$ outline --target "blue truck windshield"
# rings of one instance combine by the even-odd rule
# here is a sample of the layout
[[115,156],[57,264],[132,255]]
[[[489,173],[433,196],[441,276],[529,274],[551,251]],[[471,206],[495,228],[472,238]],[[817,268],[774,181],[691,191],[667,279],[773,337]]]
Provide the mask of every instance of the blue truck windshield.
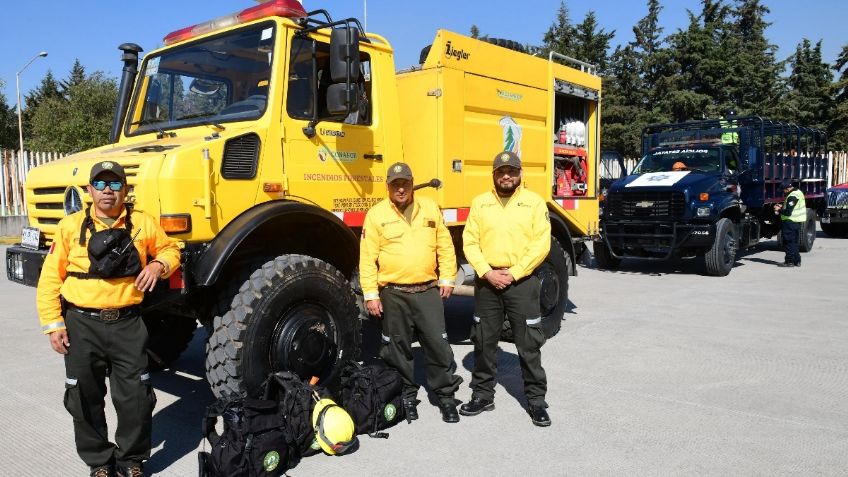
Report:
[[249,28],[224,34],[164,51],[160,54],[146,58],[139,75],[139,79],[127,127],[128,135],[191,126],[204,123],[219,123],[259,118],[266,109],[273,55],[275,27],[273,23],[263,23]]
[[651,172],[686,171],[717,172],[721,170],[720,150],[716,148],[665,148],[652,151],[641,159],[634,170],[633,174],[641,174]]

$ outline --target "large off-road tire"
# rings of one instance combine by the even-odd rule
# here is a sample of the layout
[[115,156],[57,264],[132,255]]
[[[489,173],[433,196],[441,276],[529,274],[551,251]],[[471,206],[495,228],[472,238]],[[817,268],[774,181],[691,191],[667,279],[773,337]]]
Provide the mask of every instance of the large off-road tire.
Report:
[[841,238],[848,236],[848,224],[840,223],[826,223],[822,222],[820,223],[822,231],[830,237]]
[[[550,338],[554,336],[560,331],[562,322],[568,301],[568,288],[569,264],[568,255],[557,239],[552,237],[550,251],[544,262],[537,267],[533,274],[540,280],[540,312],[542,319],[542,325],[546,338]],[[505,341],[513,341],[513,334],[509,321],[505,319],[501,339]]]
[[323,385],[330,387],[336,386],[344,362],[350,359],[357,359],[360,339],[360,326],[354,294],[344,276],[331,265],[318,259],[301,255],[284,255],[266,263],[250,275],[233,299],[229,312],[214,318],[212,333],[207,344],[206,374],[215,396],[257,396],[262,382],[271,371],[289,370],[306,379],[316,376]]
[[612,270],[617,269],[620,265],[621,259],[614,257],[604,241],[593,241],[593,254],[598,268]]
[[729,218],[721,218],[716,224],[715,231],[715,239],[712,245],[705,255],[704,260],[707,274],[711,276],[724,276],[728,275],[734,265],[738,246],[735,227]]
[[176,361],[192,340],[194,331],[198,328],[196,320],[179,315],[174,315],[159,311],[152,311],[144,314],[143,319],[147,328],[149,337],[147,350],[148,354],[148,368],[155,371],[168,368],[172,363]]
[[806,212],[806,220],[801,228],[799,236],[799,251],[805,253],[811,251],[816,237],[816,214],[815,210],[808,208]]

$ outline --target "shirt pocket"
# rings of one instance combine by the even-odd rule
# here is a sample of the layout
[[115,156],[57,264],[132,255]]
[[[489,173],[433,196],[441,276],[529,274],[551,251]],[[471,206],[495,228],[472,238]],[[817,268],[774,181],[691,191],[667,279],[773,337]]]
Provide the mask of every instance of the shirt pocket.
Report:
[[400,222],[395,222],[387,225],[383,227],[382,232],[383,239],[387,242],[400,242],[405,232],[405,228]]

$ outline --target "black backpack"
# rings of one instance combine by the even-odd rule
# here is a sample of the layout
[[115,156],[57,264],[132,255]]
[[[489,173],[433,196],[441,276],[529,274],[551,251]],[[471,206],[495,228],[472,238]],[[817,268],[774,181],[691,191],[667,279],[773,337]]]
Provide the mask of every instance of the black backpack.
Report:
[[286,422],[289,435],[289,443],[297,452],[298,458],[313,455],[322,451],[316,440],[315,431],[312,425],[312,413],[317,401],[324,398],[332,398],[329,392],[324,386],[311,385],[302,381],[300,377],[288,371],[271,373],[266,383],[266,398],[278,400],[280,413]]
[[[288,444],[290,440],[286,424],[279,412],[278,403],[274,400],[248,398],[231,400],[222,397],[207,408],[203,423],[203,434],[211,445],[210,453],[200,452],[200,477],[281,477],[290,466],[294,453]],[[219,435],[215,428],[218,417],[223,419],[223,432]]]
[[392,426],[405,419],[405,410],[402,400],[402,391],[403,385],[401,375],[396,369],[378,365],[362,365],[350,360],[343,371],[341,382],[342,406],[351,416],[354,422],[357,434],[367,434],[371,437],[387,438],[389,433],[379,432]]

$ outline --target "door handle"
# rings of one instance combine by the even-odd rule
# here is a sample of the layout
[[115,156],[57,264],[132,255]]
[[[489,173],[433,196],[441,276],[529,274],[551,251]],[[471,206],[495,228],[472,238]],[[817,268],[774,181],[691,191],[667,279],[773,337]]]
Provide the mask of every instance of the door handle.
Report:
[[368,153],[364,154],[364,158],[368,160],[373,160],[375,161],[382,162],[383,158],[382,154],[366,154]]

